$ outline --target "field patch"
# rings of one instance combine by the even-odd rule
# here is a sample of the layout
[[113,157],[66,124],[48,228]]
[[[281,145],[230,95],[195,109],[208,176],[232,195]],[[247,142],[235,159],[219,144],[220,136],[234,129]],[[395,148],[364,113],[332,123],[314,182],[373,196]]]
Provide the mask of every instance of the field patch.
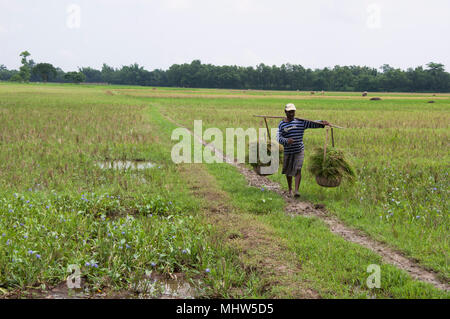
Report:
[[[32,296],[27,293],[64,295],[63,285],[69,265],[79,265],[83,286],[81,293],[88,297],[164,296],[165,282],[179,278],[195,289],[197,296],[235,298],[247,297],[328,298],[338,297],[361,298],[374,297],[413,298],[446,297],[445,292],[414,280],[370,251],[336,236],[329,231],[326,220],[335,220],[347,228],[352,229],[417,263],[431,273],[436,272],[438,282],[448,283],[449,179],[448,130],[450,99],[447,95],[380,94],[382,101],[367,101],[354,92],[311,97],[307,92],[292,92],[122,87],[118,86],[28,85],[1,83],[0,88],[0,290],[4,297]],[[167,117],[191,129],[194,120],[203,119],[203,128],[265,127],[255,114],[282,115],[283,106],[295,98],[299,116],[313,120],[324,119],[347,128],[335,132],[335,142],[348,156],[359,174],[355,185],[342,184],[338,189],[321,189],[307,171],[308,155],[314,147],[323,145],[324,135],[322,130],[307,131],[305,135],[306,154],[301,189],[302,203],[294,203],[285,199],[286,180],[279,172],[262,181],[244,178],[236,168],[225,164],[178,166],[171,161],[171,132],[176,126]],[[383,289],[374,293],[365,286],[367,263],[380,264],[385,277]],[[148,287],[158,277],[162,285]],[[268,126],[277,127],[278,121],[270,121]]]

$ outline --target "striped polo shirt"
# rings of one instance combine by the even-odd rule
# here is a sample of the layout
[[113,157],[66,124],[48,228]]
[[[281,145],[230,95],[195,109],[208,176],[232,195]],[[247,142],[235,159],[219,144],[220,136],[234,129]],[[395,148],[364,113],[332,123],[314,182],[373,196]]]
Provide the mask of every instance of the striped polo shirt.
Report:
[[[300,152],[304,149],[303,138],[304,133],[305,129],[312,128],[323,128],[325,125],[314,123],[310,121],[295,119],[289,122],[285,122],[283,119],[279,124],[277,138],[278,142],[284,146],[284,154],[292,154]],[[288,145],[288,139],[291,138],[295,141],[290,145]]]

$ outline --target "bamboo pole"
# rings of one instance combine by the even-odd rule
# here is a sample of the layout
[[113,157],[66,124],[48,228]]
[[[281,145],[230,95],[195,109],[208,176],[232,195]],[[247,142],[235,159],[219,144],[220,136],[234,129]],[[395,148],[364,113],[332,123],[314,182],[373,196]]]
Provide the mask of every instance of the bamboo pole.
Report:
[[270,133],[268,126],[267,120],[264,116],[264,119],[268,135],[269,139],[269,142],[271,142],[271,138]]
[[331,132],[332,142],[332,146],[334,149],[334,141],[333,128],[331,128]]
[[[264,119],[269,118],[278,118],[282,119],[286,117],[282,116],[274,116],[258,115],[254,115],[254,117],[263,117]],[[309,121],[318,124],[322,124],[323,126],[323,123],[306,119],[296,118],[294,119]],[[330,124],[326,126],[329,126],[335,128],[339,128],[344,129],[344,127],[341,127],[330,123]]]
[[326,134],[324,148],[323,164],[324,166],[326,159],[327,139],[328,141],[328,129],[329,129],[327,126],[326,130]]

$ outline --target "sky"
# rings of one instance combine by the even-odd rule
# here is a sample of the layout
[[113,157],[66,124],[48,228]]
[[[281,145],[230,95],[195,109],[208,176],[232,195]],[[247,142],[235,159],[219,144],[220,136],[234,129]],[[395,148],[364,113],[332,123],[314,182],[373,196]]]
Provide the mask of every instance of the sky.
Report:
[[444,0],[281,0],[101,0],[0,0],[0,63],[15,69],[20,66],[20,52],[28,50],[36,63],[45,62],[61,67],[65,72],[88,66],[100,69],[103,63],[116,67],[137,63],[148,70],[169,68],[172,64],[189,63],[193,60],[219,65],[255,66],[260,63],[269,65],[300,64],[311,69],[347,65],[357,65],[378,68],[384,64],[403,69],[424,65],[430,62],[442,63],[450,72],[450,0]]

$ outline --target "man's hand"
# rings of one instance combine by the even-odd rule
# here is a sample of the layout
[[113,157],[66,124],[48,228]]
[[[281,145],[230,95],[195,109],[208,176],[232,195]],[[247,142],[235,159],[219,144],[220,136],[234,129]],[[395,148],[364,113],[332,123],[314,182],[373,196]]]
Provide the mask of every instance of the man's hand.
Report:
[[288,144],[289,145],[290,145],[295,141],[291,138],[289,138],[287,142]]
[[322,123],[322,124],[326,126],[326,125],[330,125],[331,124],[327,121],[324,120],[320,122]]

